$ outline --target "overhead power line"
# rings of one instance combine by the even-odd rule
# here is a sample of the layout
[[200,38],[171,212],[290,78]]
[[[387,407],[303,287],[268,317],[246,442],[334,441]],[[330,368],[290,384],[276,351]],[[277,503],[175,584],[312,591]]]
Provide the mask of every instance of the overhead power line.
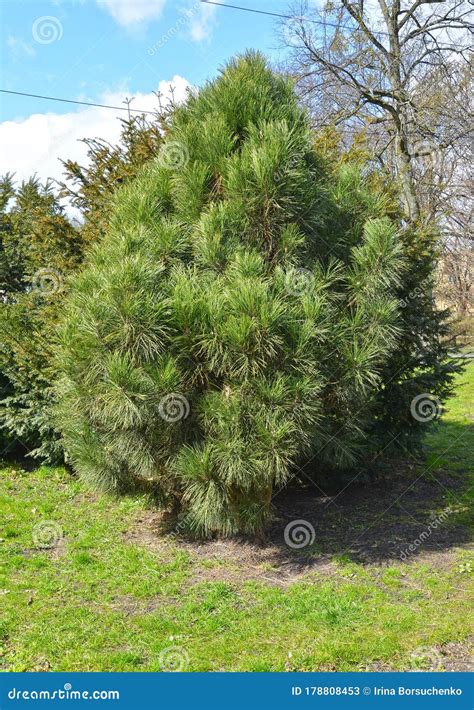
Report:
[[[29,97],[89,106],[104,108],[112,110],[129,111],[133,111],[142,114],[157,115],[153,112],[140,109],[133,109],[126,107],[121,107],[88,102],[84,102],[61,98],[15,91],[0,89],[0,93],[10,94]],[[360,128],[340,126],[336,128],[338,134],[360,135],[367,127],[361,126]],[[445,186],[434,183],[424,183],[427,185],[438,187],[451,188],[456,187],[463,188],[468,186],[467,183],[447,183]],[[318,126],[316,130],[325,128],[328,126]],[[200,0],[203,2],[206,0]]]
[[[325,27],[332,27],[338,29],[342,29],[354,32],[354,31],[358,31],[358,28],[351,28],[343,27],[339,24],[333,23],[326,21],[312,19],[305,16],[304,17],[293,15],[289,15],[236,5],[226,3],[226,4],[212,0],[200,0],[201,3],[242,11],[289,20],[301,19],[307,22]],[[377,30],[370,30],[375,34],[387,36],[390,36],[389,33]]]
[[[44,95],[40,95],[24,92],[0,89],[0,93],[10,94],[29,97],[61,102],[104,108],[112,110],[128,111],[132,111],[144,114],[156,115],[155,112],[139,109],[134,109],[126,107],[121,107],[101,104],[97,103],[77,101],[58,97],[53,97]],[[341,126],[337,129],[339,133],[345,132],[348,133],[354,133],[358,134],[363,128],[359,129]],[[325,128],[328,126],[322,126],[318,128]]]
[[33,94],[24,92],[15,91],[0,89],[0,93],[10,94],[35,98],[54,101],[87,106],[104,108],[108,109],[131,112],[136,112],[142,114],[156,115],[156,113],[151,111],[139,109],[135,109],[128,107],[113,106],[96,103],[80,101],[50,96]]
[[288,15],[267,11],[251,8],[222,3],[211,0],[201,0],[202,3],[207,4],[214,5],[220,7],[225,7],[238,10],[244,11],[251,12],[255,14],[260,14],[275,17],[286,19],[294,19],[294,16]]

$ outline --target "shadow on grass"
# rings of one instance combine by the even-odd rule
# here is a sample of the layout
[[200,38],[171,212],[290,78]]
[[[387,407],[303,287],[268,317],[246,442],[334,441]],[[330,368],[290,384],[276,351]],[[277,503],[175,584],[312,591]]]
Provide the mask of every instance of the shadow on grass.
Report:
[[[429,451],[424,460],[406,459],[385,464],[383,472],[368,484],[364,470],[349,484],[328,494],[306,479],[278,494],[274,500],[274,517],[262,540],[245,537],[224,540],[192,540],[180,535],[173,538],[178,544],[207,559],[225,560],[237,566],[243,576],[260,566],[268,566],[281,582],[290,579],[301,573],[330,571],[331,563],[338,561],[383,565],[420,560],[442,567],[444,563],[449,564],[449,551],[470,541],[469,526],[469,474],[473,471],[474,445],[474,426],[447,421],[437,424],[429,442]],[[158,524],[154,529],[155,538],[164,532]]]
[[[430,443],[429,455],[424,460],[406,459],[395,462],[369,484],[361,483],[362,474],[341,490],[326,495],[309,481],[304,488],[290,488],[278,495],[275,501],[277,519],[269,530],[268,539],[281,550],[282,561],[290,556],[293,563],[305,567],[317,565],[319,560],[335,556],[361,563],[385,563],[397,560],[407,561],[430,553],[445,552],[456,546],[467,543],[471,539],[469,521],[472,514],[472,497],[469,505],[469,487],[472,483],[474,448],[474,426],[450,422],[443,422],[437,425],[437,431]],[[294,550],[288,547],[284,539],[285,527],[297,519],[307,522],[313,544]]]
[[[360,471],[351,483],[327,490],[325,484],[315,484],[304,477],[297,485],[288,487],[274,498],[274,518],[261,540],[243,537],[226,540],[193,540],[176,533],[171,536],[174,543],[205,558],[226,561],[238,566],[243,577],[254,577],[256,567],[268,566],[283,580],[304,572],[321,571],[336,559],[364,564],[391,564],[397,561],[433,560],[439,566],[451,549],[470,541],[469,518],[470,512],[468,490],[474,467],[474,424],[448,421],[438,423],[428,438],[428,453],[424,461],[408,458],[394,462],[385,462],[383,472],[369,483],[366,471]],[[151,490],[145,491],[149,500],[138,530],[130,530],[129,541],[155,549],[162,545],[177,520],[174,514],[158,512],[159,502]]]

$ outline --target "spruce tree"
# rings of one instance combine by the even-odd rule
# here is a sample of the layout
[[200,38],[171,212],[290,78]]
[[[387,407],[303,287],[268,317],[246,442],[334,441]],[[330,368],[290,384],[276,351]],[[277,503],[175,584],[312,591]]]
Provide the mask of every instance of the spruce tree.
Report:
[[[398,305],[394,293],[403,267],[396,225],[384,216],[383,199],[367,197],[360,173],[347,168],[335,179],[314,147],[307,117],[299,105],[290,82],[270,70],[261,55],[250,53],[231,62],[221,73],[172,113],[159,157],[148,163],[137,179],[118,191],[105,239],[92,250],[86,269],[74,280],[66,306],[58,353],[60,373],[58,420],[72,464],[91,485],[115,492],[151,487],[166,505],[175,505],[189,526],[200,534],[250,532],[261,529],[271,511],[272,496],[291,480],[301,461],[316,456],[320,466],[347,467],[357,462],[368,444],[365,433],[372,416],[373,396],[380,383],[380,372],[397,342]],[[367,198],[363,205],[346,204],[345,195],[349,187]]]

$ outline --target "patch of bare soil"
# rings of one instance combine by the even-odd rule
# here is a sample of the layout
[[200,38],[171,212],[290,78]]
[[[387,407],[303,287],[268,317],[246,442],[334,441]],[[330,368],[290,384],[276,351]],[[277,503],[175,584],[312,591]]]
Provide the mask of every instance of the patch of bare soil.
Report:
[[387,672],[399,670],[408,671],[445,672],[474,672],[474,637],[470,637],[463,642],[453,642],[440,646],[421,647],[413,651],[410,655],[409,661],[407,665],[401,669],[393,666],[387,663],[375,663],[365,666],[360,669],[366,671]]
[[471,638],[470,640],[464,643],[450,643],[440,648],[440,651],[443,662],[443,670],[454,672],[463,671],[474,672],[474,639]]
[[24,548],[20,553],[25,557],[30,558],[41,554],[46,556],[53,560],[59,559],[66,555],[67,549],[65,538],[60,538],[49,546],[45,547],[41,547]]
[[453,549],[468,544],[468,535],[465,528],[455,522],[463,507],[455,504],[462,492],[462,480],[444,471],[436,470],[430,472],[430,476],[422,475],[412,462],[402,462],[387,475],[365,486],[356,479],[338,492],[328,495],[317,484],[308,483],[305,487],[289,488],[274,498],[274,520],[263,539],[239,538],[198,541],[164,533],[167,516],[150,510],[140,516],[134,528],[124,535],[131,542],[151,550],[166,563],[177,546],[189,553],[196,563],[195,581],[224,580],[229,582],[256,579],[283,586],[307,574],[334,575],[338,566],[332,561],[338,557],[364,564],[391,565],[399,561],[422,561],[432,566],[450,568],[454,554]]

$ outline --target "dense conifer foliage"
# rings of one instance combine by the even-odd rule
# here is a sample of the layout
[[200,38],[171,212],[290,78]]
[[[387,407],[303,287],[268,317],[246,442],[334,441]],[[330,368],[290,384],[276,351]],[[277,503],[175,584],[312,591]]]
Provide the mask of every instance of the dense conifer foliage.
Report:
[[52,409],[55,399],[53,387],[57,377],[53,362],[53,349],[57,325],[70,274],[79,269],[89,245],[100,241],[109,217],[113,193],[121,185],[134,178],[141,167],[157,153],[162,139],[158,117],[153,123],[140,116],[123,120],[120,141],[115,146],[99,139],[84,139],[88,149],[86,167],[70,160],[64,162],[66,182],[62,184],[61,196],[80,211],[80,218],[74,225],[51,180],[43,184],[35,177],[17,186],[11,174],[0,177],[0,450],[12,456],[28,455],[48,463],[62,463],[64,454],[61,439],[52,422]]
[[51,369],[53,338],[57,325],[65,274],[78,267],[82,246],[80,232],[71,225],[50,183],[41,184],[35,177],[16,186],[11,175],[5,175],[0,180],[0,452],[18,456],[29,453],[51,463],[62,460],[62,448],[59,435],[52,422],[52,385],[57,375]]
[[[62,330],[58,362],[62,375],[58,418],[73,465],[94,486],[117,491],[133,488],[140,481],[155,488],[166,503],[177,505],[191,528],[203,534],[260,530],[269,513],[273,494],[289,481],[301,461],[316,455],[320,465],[351,467],[368,446],[365,434],[381,369],[396,345],[398,304],[394,296],[403,266],[396,225],[385,216],[386,206],[383,193],[370,193],[358,172],[346,166],[335,178],[315,151],[307,120],[288,81],[272,73],[261,56],[250,54],[232,61],[220,75],[173,113],[159,158],[149,163],[138,179],[119,191],[108,232],[73,285]],[[360,198],[355,206],[347,195],[356,192]]]

